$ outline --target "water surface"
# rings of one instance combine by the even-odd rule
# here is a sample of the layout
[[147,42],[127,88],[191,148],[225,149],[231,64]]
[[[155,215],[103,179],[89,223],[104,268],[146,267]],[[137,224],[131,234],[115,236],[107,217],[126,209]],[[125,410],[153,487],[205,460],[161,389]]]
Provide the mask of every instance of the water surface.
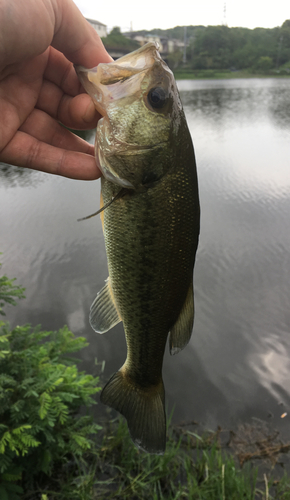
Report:
[[[235,425],[255,417],[270,420],[286,433],[289,426],[290,412],[290,225],[290,79],[251,79],[245,80],[178,81],[179,87],[196,152],[201,204],[201,234],[195,270],[195,288],[196,318],[191,342],[184,351],[170,358],[167,348],[164,363],[164,378],[169,411],[175,405],[174,422],[196,420],[210,427]],[[57,329],[66,323],[75,334],[86,336],[91,346],[82,353],[82,368],[95,373],[95,359],[106,360],[105,379],[121,366],[127,354],[122,325],[103,335],[94,334],[88,323],[88,313],[91,302],[107,277],[106,257],[99,217],[82,222],[76,220],[97,210],[99,203],[99,181],[87,182],[54,177],[46,174],[2,165],[0,172],[0,244],[2,271],[26,287],[26,298],[15,308],[7,308],[7,316],[13,325],[25,323],[42,324],[45,329]],[[281,414],[288,411],[289,416],[281,420]],[[93,142],[95,134],[89,133],[88,139]]]

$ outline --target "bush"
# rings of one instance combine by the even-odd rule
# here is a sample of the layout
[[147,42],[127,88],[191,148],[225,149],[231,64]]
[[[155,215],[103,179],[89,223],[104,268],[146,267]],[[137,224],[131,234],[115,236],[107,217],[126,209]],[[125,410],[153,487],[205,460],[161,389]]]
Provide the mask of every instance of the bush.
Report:
[[258,66],[258,69],[265,73],[269,72],[269,71],[273,66],[273,59],[267,56],[261,56],[258,61],[257,68]]
[[[68,356],[72,353],[78,351],[87,345],[85,338],[75,338],[66,326],[56,332],[42,331],[40,327],[33,328],[29,325],[18,326],[11,331],[7,323],[0,322],[0,500],[14,500],[22,498],[22,494],[44,486],[48,481],[49,477],[66,464],[83,456],[93,445],[92,437],[100,428],[88,414],[80,416],[79,411],[83,404],[87,407],[95,403],[93,395],[101,389],[98,385],[99,379],[78,370],[74,359]],[[10,297],[8,292],[14,288],[5,276],[6,297]],[[0,285],[0,295],[3,290]]]
[[[0,277],[0,315],[4,316],[5,314],[3,310],[3,306],[5,305],[5,302],[12,305],[16,305],[14,298],[24,298],[24,288],[19,286],[15,286],[13,283],[16,279],[9,279],[6,275]],[[0,262],[0,267],[2,265]]]

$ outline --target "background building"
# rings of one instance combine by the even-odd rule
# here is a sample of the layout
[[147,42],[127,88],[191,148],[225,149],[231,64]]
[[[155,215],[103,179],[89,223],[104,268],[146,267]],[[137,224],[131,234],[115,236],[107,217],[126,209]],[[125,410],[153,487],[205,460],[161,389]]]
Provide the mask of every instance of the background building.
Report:
[[100,37],[106,37],[107,35],[107,26],[99,21],[87,18],[86,19],[93,27]]

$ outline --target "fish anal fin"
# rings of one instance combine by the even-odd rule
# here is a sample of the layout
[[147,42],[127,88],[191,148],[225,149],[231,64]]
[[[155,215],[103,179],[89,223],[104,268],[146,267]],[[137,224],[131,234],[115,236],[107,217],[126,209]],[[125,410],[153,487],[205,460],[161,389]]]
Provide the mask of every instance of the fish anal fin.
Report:
[[166,443],[166,418],[164,406],[164,388],[162,378],[158,385],[144,388],[140,386],[127,376],[123,367],[118,372],[114,374],[104,388],[101,394],[101,402],[113,408],[118,411],[126,418],[130,434],[133,441],[140,449],[149,453],[160,454],[164,454]]
[[170,331],[169,346],[171,355],[177,354],[181,350],[187,345],[191,337],[193,327],[194,317],[194,307],[193,286],[193,282],[191,282],[187,294],[186,298],[178,318],[173,326]]
[[90,311],[89,319],[91,327],[98,333],[105,333],[121,321],[122,321],[117,310],[114,300],[113,293],[111,288],[109,278],[104,287],[100,290],[91,306]]

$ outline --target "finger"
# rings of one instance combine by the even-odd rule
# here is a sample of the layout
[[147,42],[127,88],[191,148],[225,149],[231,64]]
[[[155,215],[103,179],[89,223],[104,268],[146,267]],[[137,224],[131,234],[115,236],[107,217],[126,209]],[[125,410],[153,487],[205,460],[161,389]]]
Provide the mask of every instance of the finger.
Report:
[[57,119],[62,123],[69,127],[79,130],[86,130],[95,128],[101,116],[96,110],[95,106],[91,98],[86,94],[81,94],[73,98],[68,97],[64,96],[60,103],[58,110],[58,114]]
[[55,33],[52,45],[59,51],[64,53],[67,58],[75,64],[80,64],[88,68],[96,66],[101,62],[111,62],[112,59],[107,52],[100,38],[92,26],[86,20],[82,15],[76,5],[70,0],[57,0],[57,9],[55,9]]
[[47,80],[52,82],[62,89],[62,91],[69,95],[74,96],[78,94],[81,90],[81,86],[73,65],[64,55],[64,54],[52,47],[49,47],[49,53],[46,67],[44,73],[44,78]]
[[43,1],[27,0],[23,3],[18,0],[1,0],[0,4],[1,24],[0,64],[0,71],[2,64],[9,67],[15,64],[22,63],[44,52],[50,44],[54,34],[55,26],[55,14],[53,5],[54,1]]
[[25,63],[24,63],[21,69],[15,74],[11,74],[0,82],[0,150],[9,142],[15,131],[21,126],[36,104],[42,83],[42,76],[47,60],[47,52]]
[[88,154],[61,149],[48,144],[44,143],[22,131],[18,131],[10,142],[2,152],[0,156],[0,161],[12,164],[17,166],[30,168],[48,173],[62,176],[74,179],[85,180],[91,180],[99,178],[101,174],[96,164],[94,157]]
[[54,119],[42,111],[40,110],[34,110],[29,116],[19,130],[29,135],[42,142],[49,144],[58,148],[76,151],[94,156],[94,146],[70,131],[61,125]]
[[36,107],[47,113],[67,126],[79,130],[95,128],[100,117],[100,113],[96,112],[95,107],[90,97],[86,94],[80,94],[73,98],[68,95],[64,94],[62,90],[56,85],[50,81],[44,80],[40,92]]

